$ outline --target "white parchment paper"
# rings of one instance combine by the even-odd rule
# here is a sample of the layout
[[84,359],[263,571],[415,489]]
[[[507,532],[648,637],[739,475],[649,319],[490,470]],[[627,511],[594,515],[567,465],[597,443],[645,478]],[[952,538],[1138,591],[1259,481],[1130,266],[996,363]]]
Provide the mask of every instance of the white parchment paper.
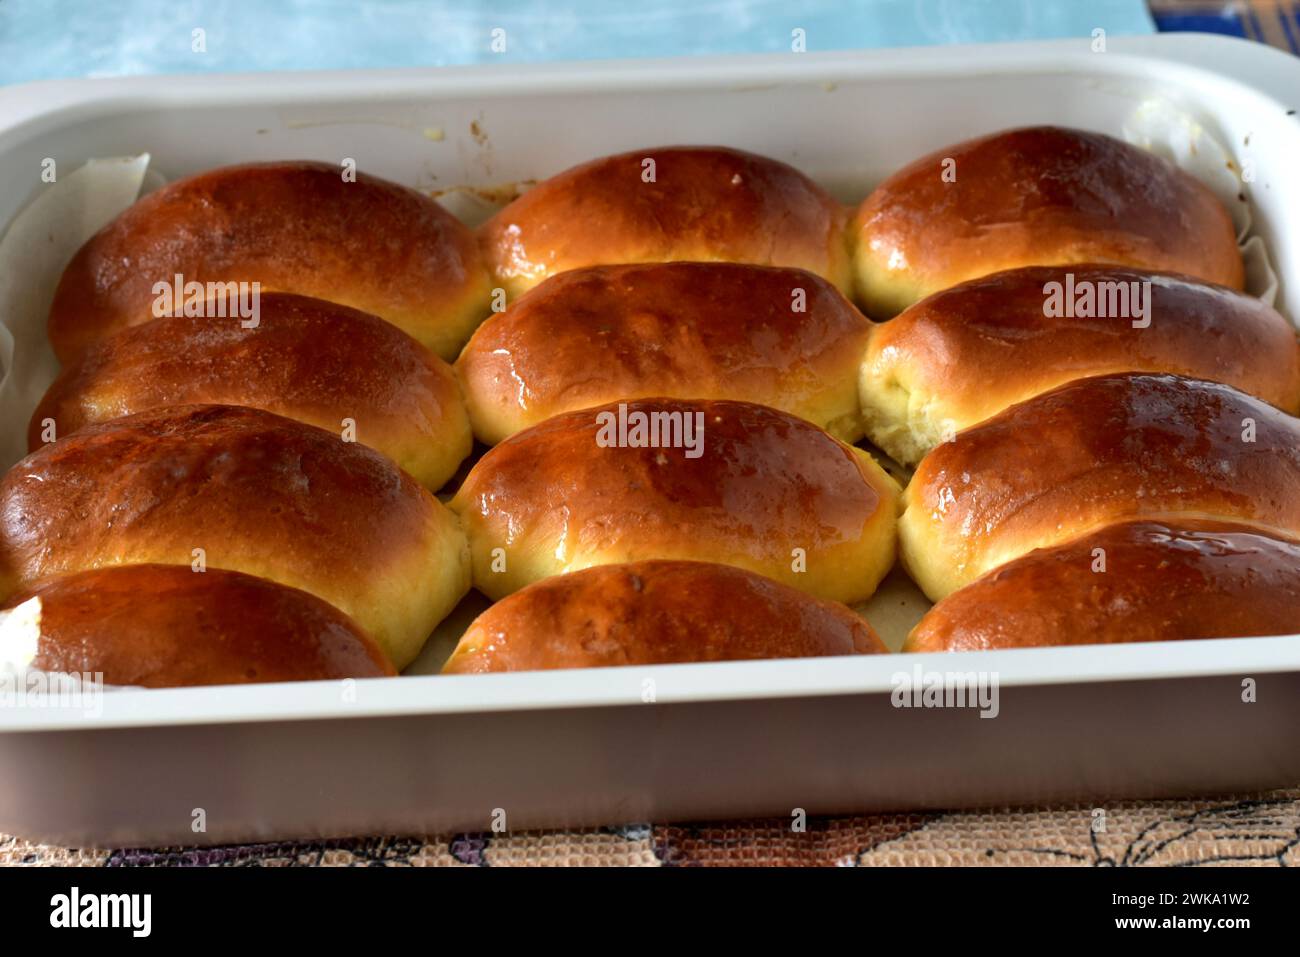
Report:
[[6,469],[26,454],[25,440],[27,421],[59,369],[46,335],[46,319],[62,271],[80,246],[137,199],[148,167],[149,155],[132,157],[93,159],[78,169],[41,188],[27,206],[16,215],[0,240],[0,469]]

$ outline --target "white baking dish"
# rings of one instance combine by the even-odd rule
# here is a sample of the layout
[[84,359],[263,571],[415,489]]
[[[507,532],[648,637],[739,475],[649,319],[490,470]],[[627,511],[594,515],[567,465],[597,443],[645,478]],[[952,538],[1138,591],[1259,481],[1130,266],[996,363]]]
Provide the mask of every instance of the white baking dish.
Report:
[[[1300,636],[939,656],[900,656],[672,666],[487,676],[439,677],[108,693],[94,710],[0,706],[0,831],[70,844],[192,843],[370,832],[424,832],[743,816],[1165,795],[1294,785],[1300,778]],[[1092,53],[1089,40],[977,47],[517,67],[53,82],[0,90],[0,223],[14,215],[48,156],[73,166],[90,157],[148,152],[168,177],[237,161],[276,158],[356,159],[361,169],[420,187],[482,186],[540,177],[596,155],[661,143],[716,143],[746,148],[794,163],[848,200],[916,155],[964,137],[1019,124],[1053,122],[1115,133],[1139,101],[1156,94],[1185,107],[1253,168],[1254,231],[1267,242],[1281,282],[1278,307],[1300,317],[1300,181],[1295,174],[1300,138],[1300,61],[1258,45],[1215,37],[1181,35],[1111,40],[1107,53]],[[996,719],[968,709],[904,709],[890,705],[894,675],[916,667],[994,673],[1001,687]],[[1254,679],[1255,702],[1243,703],[1243,680]],[[193,829],[200,808],[207,830]]]

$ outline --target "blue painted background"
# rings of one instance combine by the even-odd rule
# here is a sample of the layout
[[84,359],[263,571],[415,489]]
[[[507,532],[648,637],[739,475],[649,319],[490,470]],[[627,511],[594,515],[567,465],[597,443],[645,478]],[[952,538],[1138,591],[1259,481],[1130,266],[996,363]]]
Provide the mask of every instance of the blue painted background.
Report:
[[[792,29],[803,28],[809,50],[1085,36],[1098,26],[1113,35],[1153,32],[1145,0],[806,0],[644,0],[634,3],[593,0],[490,0],[486,2],[434,0],[0,0],[0,83],[58,77],[327,68],[367,68],[596,58],[790,50]],[[193,29],[206,31],[206,53],[191,52]],[[491,51],[492,29],[505,29],[506,52]]]

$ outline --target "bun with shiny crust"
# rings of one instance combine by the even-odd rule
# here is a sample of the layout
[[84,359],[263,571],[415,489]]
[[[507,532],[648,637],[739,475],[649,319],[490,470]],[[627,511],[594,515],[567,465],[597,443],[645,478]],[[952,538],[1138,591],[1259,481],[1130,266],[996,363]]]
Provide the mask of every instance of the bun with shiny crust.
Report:
[[689,561],[649,561],[599,566],[541,580],[491,606],[473,622],[443,669],[445,674],[878,653],[888,650],[866,621],[842,605],[817,599],[767,578],[730,566]]
[[21,655],[27,668],[63,674],[101,674],[104,685],[166,687],[376,677],[397,674],[383,652],[350,618],[311,594],[240,573],[213,569],[198,574],[187,566],[142,564],[97,568],[53,579],[12,597],[0,610],[0,644],[11,653],[0,652],[0,661]]
[[1146,520],[1175,524],[1192,519],[1244,524],[1287,537],[1300,537],[1300,421],[1228,386],[1167,375],[1121,374],[1081,379],[1014,406],[935,449],[921,463],[906,490],[899,530],[901,562],[926,594],[936,601],[984,574],[1035,549],[1051,547],[1119,521]]
[[941,441],[1020,402],[1079,378],[1118,372],[1165,372],[1229,384],[1292,414],[1300,411],[1300,354],[1294,329],[1281,315],[1257,298],[1182,277],[1112,266],[1085,265],[1065,267],[1027,267],[976,279],[932,295],[874,329],[862,368],[861,401],[869,438],[898,461],[912,465]]
[[411,662],[433,629],[469,589],[468,551],[455,517],[428,492],[379,453],[309,425],[251,408],[199,405],[147,412],[87,427],[26,457],[0,479],[0,600],[47,577],[113,565],[150,563],[194,565],[240,571],[307,591],[339,608],[375,639],[399,669]]
[[255,407],[343,434],[350,421],[357,441],[381,451],[427,487],[437,489],[452,476],[473,447],[468,418],[452,368],[399,329],[374,316],[328,302],[295,295],[273,293],[262,296],[258,326],[247,329],[238,319],[169,317],[126,328],[96,342],[61,372],[33,415],[27,436],[31,450],[41,446],[46,420],[52,420],[60,438],[90,424],[138,412],[189,404],[228,404]]
[[480,458],[451,502],[470,539],[476,588],[496,600],[542,578],[593,566],[653,559],[708,561],[744,568],[823,598],[851,603],[868,598],[893,563],[898,486],[866,453],[785,412],[742,402],[648,399],[562,414],[506,440]]
[[260,283],[261,292],[288,292],[329,300],[376,315],[398,326],[447,361],[453,359],[490,307],[488,278],[471,231],[430,197],[380,178],[358,173],[354,182],[344,181],[341,167],[317,162],[271,162],[224,167],[175,181],[143,197],[95,235],[75,255],[59,283],[49,317],[49,336],[59,360],[68,362],[92,342],[122,328],[183,311],[172,294],[170,311],[154,312],[157,283],[174,288],[177,275],[185,283]]
[[856,381],[871,324],[828,282],[803,270],[722,263],[677,262],[665,264],[602,266],[563,272],[543,282],[480,327],[456,363],[477,437],[490,445],[553,415],[618,400],[660,396],[751,401],[791,412],[849,442],[862,437]]
[[1207,186],[1169,161],[1104,134],[1044,125],[1010,130],[952,145],[913,162],[887,179],[860,205],[852,224],[857,298],[872,318],[886,319],[927,295],[970,279],[1028,265],[1115,264],[1183,274],[1240,290],[1244,281],[1244,268],[1230,215]]
[[903,652],[955,651],[1293,634],[1300,632],[1300,542],[1272,536],[1247,526],[1185,521],[1175,526],[1149,522],[1120,523],[1052,547],[1033,551],[1000,567],[936,604],[909,635]]
[[643,149],[597,159],[561,172],[524,193],[479,228],[480,242],[494,283],[513,299],[546,278],[562,271],[600,264],[665,262],[684,260],[745,263],[807,269],[848,292],[852,282],[846,231],[848,211],[799,171],[776,160],[729,148],[678,146]]

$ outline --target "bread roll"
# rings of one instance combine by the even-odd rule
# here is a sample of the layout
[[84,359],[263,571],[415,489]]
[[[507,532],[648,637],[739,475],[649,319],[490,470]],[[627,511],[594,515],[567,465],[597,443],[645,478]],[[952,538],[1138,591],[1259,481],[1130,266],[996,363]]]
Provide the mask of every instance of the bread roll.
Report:
[[723,147],[653,147],[606,157],[571,168],[529,190],[479,227],[480,240],[494,284],[512,299],[557,272],[599,264],[663,262],[681,260],[737,262],[807,269],[848,292],[852,281],[846,228],[848,212],[800,171],[775,160]]
[[647,561],[594,567],[537,582],[493,605],[474,620],[443,669],[444,673],[472,673],[878,653],[888,651],[867,622],[842,605],[820,600],[767,578],[731,566],[689,561]]
[[1294,329],[1276,311],[1254,297],[1176,276],[1108,266],[1085,265],[1073,267],[1028,267],[973,280],[930,296],[874,330],[862,369],[861,399],[867,432],[872,441],[900,462],[914,464],[938,443],[1018,402],[1078,378],[1121,371],[1167,372],[1230,384],[1293,414],[1300,410],[1300,354]]
[[1058,546],[1032,552],[995,570],[935,605],[908,636],[903,651],[951,651],[1292,634],[1300,631],[1300,542],[1273,537],[1243,526],[1186,521],[1174,526],[1143,522],[1119,523]]
[[927,595],[936,601],[999,566],[1037,548],[1051,547],[1117,521],[1143,519],[1176,523],[1190,519],[1236,522],[1287,536],[1300,535],[1300,421],[1225,385],[1166,375],[1120,374],[1078,380],[1011,408],[938,447],[922,461],[904,495],[899,539],[904,566]]
[[480,327],[456,363],[477,437],[490,445],[553,415],[622,399],[662,396],[752,401],[788,411],[825,428],[847,442],[862,436],[855,381],[871,325],[831,284],[803,270],[719,263],[682,263],[600,266],[554,275]]
[[184,406],[139,414],[88,427],[28,456],[0,479],[0,598],[49,576],[113,565],[146,563],[193,564],[245,572],[310,592],[354,618],[401,669],[413,659],[433,628],[469,589],[466,541],[454,516],[429,493],[379,453],[325,431],[259,410],[229,406]]
[[894,560],[897,485],[865,452],[846,445],[801,419],[766,407],[739,402],[648,399],[562,414],[516,435],[490,450],[474,467],[451,503],[469,535],[476,588],[496,600],[544,577],[598,565],[653,559],[711,561],[745,568],[821,597],[851,603],[869,597]]
[[69,434],[85,425],[160,407],[201,403],[247,405],[303,421],[342,436],[349,421],[356,440],[383,452],[428,488],[437,489],[452,476],[473,447],[469,421],[452,368],[399,329],[374,316],[328,302],[294,295],[274,293],[262,296],[259,324],[249,329],[238,319],[169,317],[126,328],[93,343],[65,369],[46,394],[30,422],[28,440],[31,450],[41,446],[48,419],[55,423],[57,437]]
[[1163,158],[1108,136],[1077,130],[1045,126],[1011,130],[953,145],[921,158],[888,178],[863,202],[852,222],[857,298],[873,318],[888,318],[930,293],[979,276],[1028,265],[1108,263],[1180,273],[1241,290],[1245,273],[1230,215],[1207,186]]
[[29,669],[67,674],[101,674],[104,685],[164,687],[389,676],[397,673],[377,645],[349,617],[308,593],[240,573],[211,569],[200,575],[186,566],[144,564],[99,568],[53,579],[11,598],[0,613],[0,661],[21,657]]
[[[261,292],[290,292],[330,300],[380,316],[398,326],[446,360],[452,360],[491,305],[487,276],[471,231],[430,198],[408,188],[362,173],[347,183],[342,166],[310,162],[273,162],[225,167],[179,180],[143,197],[88,241],[70,262],[57,289],[49,319],[49,335],[57,356],[65,363],[105,334],[180,310],[188,296],[184,283],[261,283]],[[165,304],[155,283],[173,287],[181,276],[183,299],[167,312],[154,312],[155,305]]]

